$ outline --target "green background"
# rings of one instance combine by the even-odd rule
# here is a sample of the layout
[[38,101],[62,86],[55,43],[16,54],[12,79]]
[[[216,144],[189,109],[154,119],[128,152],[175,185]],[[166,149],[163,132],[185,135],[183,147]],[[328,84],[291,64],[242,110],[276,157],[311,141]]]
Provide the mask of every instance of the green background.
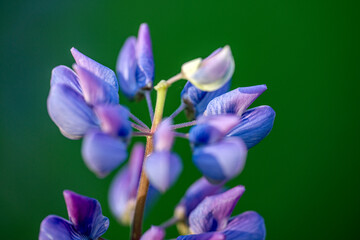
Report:
[[[127,37],[136,34],[140,23],[147,22],[151,30],[156,67],[156,81],[169,78],[178,72],[182,63],[197,57],[205,57],[215,49],[226,44],[231,46],[236,64],[232,88],[267,83],[268,89],[253,105],[271,105],[277,113],[274,127],[269,136],[249,152],[246,167],[242,174],[230,182],[230,186],[244,184],[247,190],[235,209],[235,214],[248,210],[257,210],[265,219],[268,239],[358,239],[360,205],[359,142],[359,95],[358,90],[360,77],[359,38],[359,6],[353,1],[288,0],[188,1],[68,1],[33,0],[29,1],[2,1],[0,7],[0,110],[0,226],[2,239],[37,239],[41,220],[49,214],[67,216],[62,194],[62,189],[70,189],[82,194],[96,198],[101,202],[104,214],[111,219],[110,227],[104,237],[108,239],[127,239],[129,230],[117,224],[110,214],[107,202],[108,187],[114,174],[102,180],[96,178],[85,166],[80,155],[81,141],[71,141],[62,136],[47,114],[46,106],[51,70],[58,65],[70,66],[74,62],[69,51],[72,46],[105,65],[114,68],[118,52]],[[180,153],[184,163],[184,170],[177,184],[163,196],[146,221],[146,225],[159,224],[171,216],[173,208],[189,185],[201,175],[191,163],[190,149],[186,141],[179,139],[174,149]],[[166,114],[170,113],[180,104],[179,93],[184,85],[182,81],[170,89],[166,104]],[[145,102],[129,105],[136,115],[149,123]],[[169,239],[177,235],[173,229],[168,234]],[[127,104],[123,96],[120,102]],[[181,116],[177,122],[186,120]]]

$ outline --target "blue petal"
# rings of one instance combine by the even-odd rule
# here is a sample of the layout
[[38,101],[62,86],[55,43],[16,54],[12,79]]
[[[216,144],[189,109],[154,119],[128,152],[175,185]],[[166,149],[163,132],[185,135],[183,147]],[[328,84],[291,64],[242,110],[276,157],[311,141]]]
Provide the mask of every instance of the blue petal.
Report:
[[216,183],[233,178],[239,174],[240,174],[244,167],[246,159],[247,154],[247,150],[246,146],[242,140],[237,138],[227,138],[218,143],[202,147],[196,148],[193,155],[193,161],[195,165],[210,182]]
[[180,158],[176,154],[166,151],[160,152],[155,152],[148,156],[145,162],[145,170],[151,184],[157,189],[162,192],[164,192],[175,183],[179,176],[182,170],[182,164]]
[[200,124],[191,128],[189,132],[189,141],[197,147],[202,145],[206,145],[214,143],[218,141],[224,136],[219,130],[214,127],[207,124]]
[[49,114],[51,118],[60,129],[63,134],[67,137],[71,139],[77,139],[83,136],[89,129],[98,127],[98,121],[95,115],[92,110],[85,102],[82,96],[77,92],[67,85],[60,84],[56,84],[51,87],[49,96],[47,102],[47,106]]
[[82,155],[86,164],[90,170],[94,172],[98,177],[103,177],[107,176],[110,172],[116,168],[126,159],[127,155],[126,148],[126,144],[122,141],[107,134],[97,130],[93,130],[86,134],[83,142],[82,149]]
[[249,149],[257,144],[270,133],[271,129],[272,129],[275,117],[275,111],[271,107],[267,106],[260,106],[255,108],[248,110],[241,116],[241,122],[234,128],[229,132],[228,136],[236,136],[241,138],[245,143]]
[[223,232],[226,236],[226,240],[264,240],[266,235],[264,220],[258,213],[252,211],[248,211],[231,219]]
[[135,45],[136,46],[136,37],[129,37],[124,44],[120,52],[117,60],[116,69],[119,80],[120,88],[123,93],[130,99],[134,98],[139,89],[136,80],[136,74],[135,76],[137,66]]
[[51,86],[53,86],[57,84],[64,84],[70,87],[74,90],[82,95],[82,91],[78,81],[78,77],[73,70],[65,66],[61,66],[63,65],[55,67],[52,71],[51,82]]
[[79,77],[79,82],[82,89],[83,95],[86,102],[91,105],[102,104],[107,104],[105,103],[114,104],[119,104],[119,97],[117,91],[112,86],[89,71],[87,69],[75,64],[73,66]]
[[103,216],[102,213],[100,203],[95,199],[80,195],[68,190],[66,190],[63,192],[67,208],[70,221],[73,225],[76,230],[79,234],[87,236],[91,239],[96,239],[102,235],[106,232],[109,226],[109,222],[108,218]]
[[207,115],[232,114],[236,114],[240,117],[244,111],[267,89],[266,85],[258,85],[256,86],[238,88],[222,95],[213,99],[208,105],[204,114]]
[[40,228],[39,240],[55,240],[59,239],[64,240],[79,240],[81,236],[76,231],[70,222],[60,217],[52,215],[51,215],[47,217],[42,221]]
[[196,234],[213,231],[219,231],[224,230],[226,226],[229,218],[238,201],[246,189],[242,186],[237,186],[225,192],[220,194],[207,197],[192,211],[189,217],[189,223],[191,231]]
[[175,215],[180,219],[187,219],[189,215],[205,197],[213,195],[221,192],[222,191],[223,183],[217,185],[209,183],[206,179],[202,177],[191,185],[186,192],[185,195],[177,206],[175,210]]
[[157,151],[170,151],[173,145],[174,139],[174,133],[172,127],[172,120],[170,119],[164,119],[158,126],[154,134],[154,150]]
[[148,230],[147,230],[141,238],[140,240],[163,240],[165,236],[165,232],[163,228],[154,226],[153,226]]
[[109,203],[110,209],[117,220],[126,225],[130,225],[135,204],[137,191],[144,158],[144,146],[141,144],[137,144],[133,147],[129,162],[129,164],[122,168],[120,172],[114,178],[110,187],[109,194]]
[[101,105],[95,106],[94,110],[98,117],[101,123],[101,127],[102,131],[111,135],[115,137],[120,137],[125,140],[129,140],[132,131],[131,126],[129,119],[129,110],[122,106],[118,104],[116,105]]
[[118,89],[118,82],[115,74],[112,70],[108,68],[88,57],[83,54],[76,49],[72,47],[71,52],[77,64],[78,65],[87,70],[102,80],[106,82],[112,86],[115,90],[117,93]]
[[208,104],[212,99],[225,93],[230,89],[231,81],[230,79],[223,87],[222,87],[217,90],[210,92],[203,91],[197,88],[189,82],[186,83],[183,90],[182,89],[181,96],[182,101],[186,106],[185,111],[187,118],[191,119],[195,119],[198,116],[202,114],[205,110]]
[[139,29],[138,36],[136,44],[136,56],[138,65],[137,74],[137,82],[139,87],[145,90],[150,90],[152,87],[154,76],[154,62],[152,50],[152,45],[151,40],[150,33],[147,23],[141,24]]

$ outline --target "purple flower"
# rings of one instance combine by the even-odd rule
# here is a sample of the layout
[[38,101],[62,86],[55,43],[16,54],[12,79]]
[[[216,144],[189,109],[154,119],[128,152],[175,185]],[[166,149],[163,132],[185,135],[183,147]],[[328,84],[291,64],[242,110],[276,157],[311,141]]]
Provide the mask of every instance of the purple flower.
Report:
[[182,67],[182,74],[184,77],[186,79],[199,89],[205,91],[214,91],[222,87],[226,83],[230,80],[234,72],[235,66],[234,60],[229,46],[225,46],[224,48],[220,48],[213,52],[210,56],[203,60],[200,58],[195,59],[183,64]]
[[71,139],[78,139],[85,136],[83,144],[82,153],[86,166],[101,178],[105,176],[124,161],[127,155],[126,150],[126,144],[131,135],[131,126],[128,120],[129,114],[127,109],[119,105],[118,86],[117,80],[113,71],[84,55],[74,48],[70,49],[76,62],[74,66],[75,72],[64,66],[57,66],[52,72],[50,93],[47,101],[48,111],[51,118],[59,128],[63,135]]
[[159,125],[154,135],[154,152],[150,154],[147,158],[145,162],[145,170],[151,184],[157,189],[162,192],[164,192],[171,186],[175,183],[179,176],[182,170],[182,163],[178,155],[171,152],[174,136],[171,125],[172,123],[170,119],[164,119]]
[[181,220],[186,221],[189,216],[189,215],[205,197],[213,195],[219,193],[223,191],[223,183],[217,184],[212,184],[208,182],[205,178],[200,178],[191,185],[188,189],[185,194],[176,207],[175,212],[175,216],[176,218]]
[[194,145],[193,161],[195,165],[208,180],[213,183],[219,183],[235,177],[242,171],[245,164],[247,153],[247,149],[245,144],[240,138],[232,137],[225,137],[230,130],[239,123],[240,119],[235,115],[217,115],[213,116],[204,116],[198,119],[199,124],[192,128],[189,133],[189,141]]
[[209,116],[223,114],[234,114],[241,117],[241,122],[227,132],[227,136],[232,136],[241,137],[246,144],[248,149],[254,146],[267,136],[272,129],[275,117],[275,112],[270,106],[261,106],[245,111],[266,89],[266,85],[259,85],[257,86],[238,88],[213,99],[208,105],[204,114],[204,115]]
[[219,96],[210,101],[203,116],[197,120],[197,125],[192,128],[189,133],[189,139],[194,147],[193,162],[209,181],[214,182],[218,182],[233,178],[241,172],[244,166],[246,157],[247,149],[251,148],[261,141],[271,131],[275,117],[275,113],[271,107],[267,106],[261,106],[245,111],[256,98],[262,94],[266,89],[266,85],[259,85],[257,86],[239,88]]
[[223,239],[230,240],[261,240],[265,239],[265,227],[263,218],[255,212],[249,211],[234,217],[230,218],[232,212],[237,202],[244,192],[245,190],[243,186],[237,186],[223,193],[205,198],[191,213],[189,217],[189,224],[192,235],[181,236],[176,239],[181,240]]
[[117,73],[119,81],[121,91],[130,99],[137,99],[143,97],[143,91],[147,91],[152,89],[153,82],[154,76],[154,64],[150,34],[150,32],[147,23],[142,23],[139,29],[138,36],[137,40],[134,36],[128,38],[124,44],[119,54],[116,66]]
[[105,233],[109,226],[109,222],[108,218],[102,215],[101,206],[97,200],[80,195],[67,190],[63,192],[68,212],[69,220],[66,220],[60,217],[53,215],[48,216],[42,221],[40,229],[39,240],[60,240],[97,239]]

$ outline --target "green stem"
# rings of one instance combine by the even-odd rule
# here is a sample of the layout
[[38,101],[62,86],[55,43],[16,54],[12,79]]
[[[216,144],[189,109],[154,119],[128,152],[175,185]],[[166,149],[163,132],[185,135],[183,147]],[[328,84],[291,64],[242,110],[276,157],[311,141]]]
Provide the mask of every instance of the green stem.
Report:
[[[144,164],[143,162],[143,166],[139,184],[135,209],[133,223],[132,227],[131,240],[139,240],[141,236],[142,232],[142,224],[145,205],[147,195],[149,186],[149,181],[144,170]],[[154,87],[157,92],[157,96],[154,116],[150,134],[151,133],[152,135],[155,131],[158,125],[161,121],[163,116],[163,112],[164,108],[167,89],[169,85],[163,79],[158,85]],[[147,137],[146,148],[145,153],[145,157],[144,163],[145,161],[147,156],[153,152],[153,135]]]

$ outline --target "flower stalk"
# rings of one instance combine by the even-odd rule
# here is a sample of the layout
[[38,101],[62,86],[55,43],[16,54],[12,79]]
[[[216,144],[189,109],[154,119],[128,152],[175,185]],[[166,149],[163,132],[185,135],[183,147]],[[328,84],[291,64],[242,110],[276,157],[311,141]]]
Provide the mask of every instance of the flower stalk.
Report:
[[[131,240],[139,240],[141,236],[142,230],[142,224],[145,207],[146,199],[148,191],[149,185],[149,180],[144,170],[144,163],[141,174],[137,196],[132,228]],[[157,127],[162,120],[165,101],[167,90],[169,86],[165,80],[158,82],[160,83],[153,88],[157,91],[157,96],[155,110],[151,130],[152,135],[155,132]],[[145,164],[146,157],[153,152],[153,136],[148,136],[146,142],[145,158],[144,162]]]

